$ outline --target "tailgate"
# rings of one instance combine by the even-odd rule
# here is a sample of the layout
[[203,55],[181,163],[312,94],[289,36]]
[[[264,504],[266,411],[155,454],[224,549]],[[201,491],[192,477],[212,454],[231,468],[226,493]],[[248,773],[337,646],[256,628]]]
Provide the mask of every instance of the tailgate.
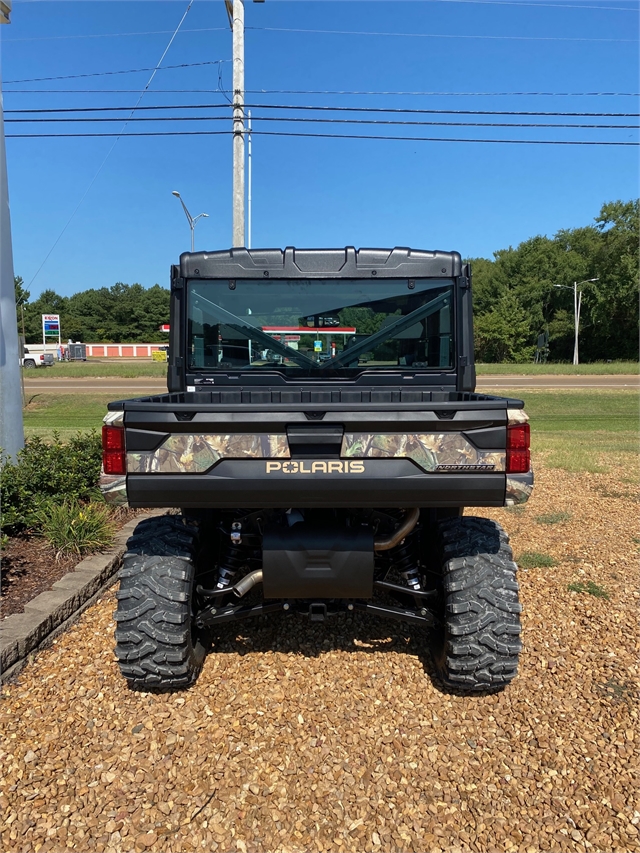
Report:
[[521,412],[522,402],[483,395],[444,391],[439,399],[405,401],[400,398],[376,405],[370,400],[345,406],[343,401],[302,402],[283,403],[245,402],[235,391],[233,401],[212,400],[208,394],[169,394],[120,404],[125,431],[128,501],[132,506],[197,508],[212,507],[312,507],[501,506],[509,496],[506,469],[507,428],[511,410]]

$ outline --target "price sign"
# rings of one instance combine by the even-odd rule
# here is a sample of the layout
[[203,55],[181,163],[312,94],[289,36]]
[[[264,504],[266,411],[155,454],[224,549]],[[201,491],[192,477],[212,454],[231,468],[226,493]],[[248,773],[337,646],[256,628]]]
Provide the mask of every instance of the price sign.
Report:
[[42,317],[43,334],[46,336],[52,336],[59,337],[60,331],[60,317],[56,314],[43,314]]
[[42,334],[43,346],[46,351],[47,339],[56,338],[59,346],[60,344],[60,315],[56,314],[42,314]]

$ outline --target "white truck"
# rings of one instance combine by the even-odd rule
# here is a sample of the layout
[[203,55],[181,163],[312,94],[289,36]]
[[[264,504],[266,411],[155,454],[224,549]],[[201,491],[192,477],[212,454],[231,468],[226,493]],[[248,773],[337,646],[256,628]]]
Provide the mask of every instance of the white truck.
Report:
[[24,355],[21,359],[21,365],[26,369],[32,369],[38,367],[51,367],[54,363],[54,357],[53,353],[30,353],[26,347],[24,350]]

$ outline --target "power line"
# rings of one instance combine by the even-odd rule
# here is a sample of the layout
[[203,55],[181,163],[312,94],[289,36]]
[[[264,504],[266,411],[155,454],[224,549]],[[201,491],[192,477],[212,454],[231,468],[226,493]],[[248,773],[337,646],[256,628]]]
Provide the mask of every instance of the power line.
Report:
[[568,117],[638,117],[639,113],[550,112],[546,111],[510,111],[488,110],[444,110],[408,108],[362,107],[340,106],[335,107],[325,106],[293,105],[247,104],[246,108],[257,109],[278,109],[295,111],[318,111],[371,113],[416,114],[487,115],[516,116],[545,116]]
[[[541,96],[560,97],[627,96],[640,97],[640,93],[622,92],[498,92],[461,92],[423,91],[373,91],[321,90],[272,90],[260,89],[252,90],[246,89],[245,94],[274,94],[317,95],[345,95],[368,96],[441,96],[456,97],[460,96],[469,97],[487,96],[491,97],[504,96]],[[180,90],[164,90],[168,92]]]
[[[161,34],[170,34],[174,30],[163,30],[159,31],[146,31],[117,33],[75,34],[40,37],[23,37],[3,39],[3,42],[19,42],[36,41],[94,39],[99,38],[131,37]],[[213,27],[207,28],[182,29],[181,33],[225,31],[228,31],[228,27]]]
[[[532,41],[553,42],[628,43],[638,43],[638,39],[549,36],[527,36],[431,33],[333,30],[296,28],[258,27],[246,26],[246,30],[269,32],[364,36],[418,38],[456,40]],[[116,71],[29,79],[5,82],[10,83],[38,82],[48,80],[69,79],[148,71],[153,69],[146,68],[133,71]],[[166,68],[181,68],[201,65],[216,64],[209,62],[183,64],[174,66],[166,66]],[[112,36],[144,35],[155,34],[154,32],[139,33],[105,34]],[[187,31],[196,32],[217,31],[224,28],[201,28]],[[101,37],[99,33],[89,37]],[[18,41],[20,39],[8,39],[7,41]]]
[[[459,3],[470,5],[490,5],[524,7],[541,8],[554,8],[627,12],[638,13],[637,8],[629,7],[620,7],[553,3],[545,2],[536,3],[517,0],[427,0],[428,2]],[[7,38],[3,39],[4,43],[52,40],[70,40],[104,38],[131,37],[164,34],[170,34],[172,30],[161,30],[159,31],[146,31],[115,33],[77,34],[51,36]],[[181,33],[189,33],[227,31],[227,27],[185,28]]]
[[[592,10],[638,12],[633,8],[566,4],[542,3],[510,2],[506,0],[427,0],[428,2],[461,3],[476,5],[490,5],[544,8],[587,9]],[[109,38],[132,37],[166,34],[170,34],[173,30],[157,30],[155,31],[141,31],[114,33],[70,34],[51,36],[20,37],[2,39],[6,43],[18,43],[38,41],[65,40],[75,40]],[[377,33],[360,32],[352,34],[362,35],[411,36],[416,35],[424,37],[441,38],[491,38],[491,36],[465,36],[454,34],[433,34]],[[182,34],[228,31],[228,27],[207,27],[203,28],[192,28],[181,30]],[[246,27],[246,29],[278,31],[294,31],[294,30],[262,27]],[[340,33],[340,31],[308,30],[295,30],[302,32],[323,32]],[[588,40],[599,41],[603,39],[572,39],[559,37],[554,40]],[[506,36],[500,37],[493,38],[519,38]]]
[[[482,122],[415,121],[367,119],[345,119],[304,117],[252,116],[253,121],[301,123],[323,123],[347,125],[412,126],[484,127],[494,128],[540,128],[607,129],[624,129],[639,130],[638,125],[602,124],[593,123],[585,124],[546,123]],[[91,117],[71,118],[61,117],[59,118],[22,118],[5,120],[6,124],[17,123],[79,123],[122,122],[122,117]],[[228,121],[228,116],[146,116],[129,118],[126,123],[139,122],[181,122]]]
[[541,8],[587,9],[610,11],[614,11],[637,12],[637,9],[630,7],[618,7],[602,6],[553,3],[543,2],[519,2],[519,0],[428,0],[428,2],[461,3],[475,5],[489,5],[526,7]]
[[155,73],[160,70],[165,70],[204,66],[217,65],[224,62],[229,62],[232,60],[216,60],[191,63],[186,63],[158,68],[144,68],[114,71],[87,73],[70,75],[46,77],[4,81],[5,84],[12,84],[32,82],[40,82],[57,80],[74,79],[93,77],[118,75],[136,73],[151,71]]
[[[456,92],[428,91],[391,91],[327,90],[290,90],[246,89],[244,94],[281,94],[304,95],[325,95],[384,96],[413,96],[480,97],[525,96],[564,97],[640,97],[640,93],[636,92],[499,92]],[[26,90],[7,90],[4,94],[124,94],[139,93],[138,89],[30,89]],[[210,89],[156,89],[147,94],[211,94],[223,91],[230,94],[231,90]]]
[[318,111],[341,112],[411,114],[491,115],[512,116],[544,116],[567,117],[638,117],[640,113],[610,113],[576,112],[522,111],[476,110],[443,110],[411,108],[397,108],[375,107],[330,106],[247,104],[246,108],[257,109],[278,109],[295,111]]
[[[47,254],[29,283],[28,287],[31,286],[51,255],[77,213],[108,160],[127,126],[126,121],[119,133],[111,134],[115,139],[90,182],[80,200],[76,206]],[[138,100],[129,117],[131,118],[135,109],[139,106],[140,102],[153,80],[190,10],[193,4],[194,0],[189,0],[187,7],[180,21],[148,80],[144,88],[140,93]]]
[[[531,117],[539,116],[550,117],[629,118],[640,117],[640,113],[560,112],[536,111],[465,110],[457,110],[406,108],[332,106],[253,104],[244,104],[247,109],[268,110],[332,112],[380,113],[422,115],[483,115]],[[152,111],[174,109],[182,110],[201,109],[227,109],[228,103],[208,103],[206,104],[126,106],[63,108],[46,108],[6,110],[4,115],[31,114],[103,112],[122,111]]]
[[[317,133],[302,133],[278,131],[268,131],[252,130],[253,134],[265,136],[284,137],[398,141],[426,142],[467,143],[510,144],[531,145],[555,145],[608,146],[638,147],[640,143],[632,142],[598,141],[533,140],[495,139],[472,139],[458,138],[369,135]],[[199,136],[224,135],[233,135],[233,130],[226,131],[166,131],[138,132],[122,134],[112,133],[76,133],[54,134],[7,134],[6,138],[100,138],[117,136],[118,138],[135,137]]]
[[[121,134],[104,132],[96,133],[45,133],[37,134],[27,133],[5,134],[5,138],[61,139],[72,138],[106,138],[119,137],[117,138],[180,136],[196,136],[229,135],[233,134],[233,130],[226,130],[224,131],[167,131],[133,132]],[[258,131],[252,131],[254,134]]]
[[616,43],[637,43],[639,39],[598,38],[582,37],[523,36],[479,35],[417,33],[370,31],[357,31],[291,28],[261,27],[252,27],[246,26],[246,30],[276,32],[338,35],[389,37],[478,40],[519,41],[567,42],[593,42]]

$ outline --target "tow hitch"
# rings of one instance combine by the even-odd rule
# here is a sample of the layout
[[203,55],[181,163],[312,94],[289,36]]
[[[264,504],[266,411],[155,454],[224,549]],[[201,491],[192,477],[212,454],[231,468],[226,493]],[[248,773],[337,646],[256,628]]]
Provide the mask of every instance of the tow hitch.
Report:
[[327,609],[326,604],[318,602],[310,604],[308,613],[310,621],[315,622],[324,622],[327,615]]

